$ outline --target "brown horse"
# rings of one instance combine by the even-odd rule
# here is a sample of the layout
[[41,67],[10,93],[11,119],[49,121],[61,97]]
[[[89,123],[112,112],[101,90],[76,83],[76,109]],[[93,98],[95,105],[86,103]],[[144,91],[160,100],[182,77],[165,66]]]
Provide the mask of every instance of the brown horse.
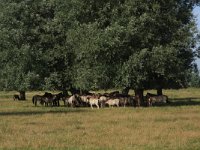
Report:
[[44,99],[44,98],[46,98],[40,95],[34,95],[32,98],[32,102],[36,107],[37,105],[37,104],[39,101],[42,106],[45,102]]
[[147,101],[147,105],[150,106],[151,106],[155,103],[169,103],[168,96],[164,95],[157,95],[149,93],[147,93],[146,97]]
[[20,99],[19,95],[15,94],[14,94],[13,98],[14,102],[16,100],[20,100]]

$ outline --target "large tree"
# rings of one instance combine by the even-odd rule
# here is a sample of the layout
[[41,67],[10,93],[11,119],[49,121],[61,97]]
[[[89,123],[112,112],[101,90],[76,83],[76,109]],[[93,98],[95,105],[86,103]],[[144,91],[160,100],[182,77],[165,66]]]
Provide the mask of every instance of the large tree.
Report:
[[[0,27],[1,25],[1,51],[0,55],[5,56],[1,61],[1,80],[6,81],[1,87],[8,89],[26,89],[42,87],[61,90],[72,89],[89,90],[94,89],[123,88],[126,94],[130,88],[134,89],[138,98],[142,99],[144,89],[158,89],[158,94],[162,94],[162,88],[178,88],[187,86],[188,72],[192,67],[195,51],[193,49],[195,45],[195,27],[192,12],[194,4],[190,1],[174,0],[133,0],[120,0],[116,1],[108,0],[97,1],[91,0],[71,0],[67,1],[55,0],[44,1],[34,0],[25,1],[19,0],[2,0],[1,6],[2,8]],[[20,88],[23,84],[24,88]]]
[[[79,24],[75,31],[75,42],[73,47],[77,52],[76,56],[79,58],[76,64],[80,64],[78,73],[74,74],[76,79],[78,79],[78,87],[83,88],[88,84],[88,89],[95,85],[100,88],[110,88],[114,87],[123,88],[133,88],[136,92],[142,98],[143,89],[158,88],[158,94],[162,94],[162,88],[179,88],[187,86],[188,72],[192,65],[195,52],[193,50],[196,40],[194,37],[195,27],[192,12],[193,4],[187,1],[176,1],[172,0],[168,1],[144,1],[138,0],[134,1],[128,0],[126,1],[118,1],[118,3],[112,3],[112,1],[104,1],[100,3],[89,1],[81,5],[81,13],[77,20]],[[103,80],[108,85],[101,84]]]
[[1,55],[4,55],[4,60],[1,61],[1,65],[3,65],[1,73],[1,78],[6,82],[5,89],[19,90],[22,94],[21,99],[25,99],[24,91],[28,89],[33,89],[40,88],[43,83],[43,77],[48,75],[49,70],[45,54],[51,46],[51,35],[47,32],[50,28],[49,21],[52,21],[54,13],[53,10],[53,2],[35,1],[6,1],[2,0],[2,4],[4,7],[1,17],[1,36],[6,44],[6,45],[1,46]]

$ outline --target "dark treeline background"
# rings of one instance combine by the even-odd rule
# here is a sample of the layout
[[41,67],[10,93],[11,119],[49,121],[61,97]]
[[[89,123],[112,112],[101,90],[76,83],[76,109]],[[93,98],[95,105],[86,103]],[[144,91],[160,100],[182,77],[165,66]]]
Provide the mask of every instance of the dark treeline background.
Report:
[[123,93],[127,93],[129,89],[134,89],[136,94],[141,98],[145,89],[158,89],[158,94],[162,94],[162,89],[167,88],[180,88],[194,85],[196,78],[200,79],[195,69],[194,58],[200,55],[199,49],[196,46],[198,42],[199,38],[192,12],[193,8],[198,5],[198,1],[180,0],[74,0],[0,0],[0,90],[15,90],[19,91],[48,89],[65,91],[74,89],[85,90],[110,89],[111,88],[123,89]]

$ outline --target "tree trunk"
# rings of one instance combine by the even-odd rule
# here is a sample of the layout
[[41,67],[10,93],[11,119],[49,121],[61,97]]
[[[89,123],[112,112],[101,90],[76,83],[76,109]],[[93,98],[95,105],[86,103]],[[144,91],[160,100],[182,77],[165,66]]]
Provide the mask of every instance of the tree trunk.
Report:
[[68,91],[64,89],[63,91],[62,89],[62,94],[65,96],[69,96]]
[[78,94],[77,91],[78,90],[72,87],[68,90],[70,91],[72,95],[77,94]]
[[70,91],[72,95],[77,94],[83,95],[86,94],[86,95],[90,94],[90,92],[86,90],[78,89],[72,87],[68,90]]
[[140,105],[144,105],[144,98],[143,94],[144,90],[142,89],[136,89],[135,92],[135,104],[134,104],[136,108],[136,106],[140,107]]
[[162,90],[162,88],[158,88],[157,91],[157,95],[163,95]]
[[127,87],[123,89],[122,92],[123,95],[128,95],[130,88],[131,87]]
[[20,95],[19,96],[20,100],[26,100],[26,98],[25,91],[19,91]]
[[80,89],[79,92],[80,95],[83,95],[83,90]]

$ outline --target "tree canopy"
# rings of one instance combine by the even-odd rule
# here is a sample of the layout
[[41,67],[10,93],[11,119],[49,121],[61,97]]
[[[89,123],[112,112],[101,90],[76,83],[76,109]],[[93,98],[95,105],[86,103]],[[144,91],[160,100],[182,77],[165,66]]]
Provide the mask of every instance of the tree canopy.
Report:
[[148,89],[157,88],[175,88],[186,87],[188,84],[188,76],[193,66],[194,58],[198,51],[195,47],[197,40],[197,32],[192,11],[194,5],[198,4],[191,1],[184,0],[119,0],[115,1],[111,0],[103,0],[99,1],[91,0],[70,0],[66,1],[58,0],[1,0],[0,6],[1,10],[0,15],[0,55],[2,59],[0,61],[0,88],[10,90],[47,89],[65,90],[71,88],[86,90],[117,88]]

